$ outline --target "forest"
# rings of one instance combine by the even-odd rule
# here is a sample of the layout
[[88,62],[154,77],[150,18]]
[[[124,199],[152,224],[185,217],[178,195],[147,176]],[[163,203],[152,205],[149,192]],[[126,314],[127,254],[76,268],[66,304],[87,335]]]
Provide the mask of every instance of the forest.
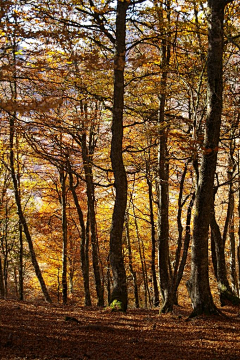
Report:
[[124,310],[135,308],[159,308],[162,313],[171,312],[183,294],[187,295],[192,305],[192,316],[200,314],[218,314],[220,305],[240,303],[240,111],[240,8],[237,0],[42,0],[2,0],[0,4],[0,250],[0,298],[5,299],[32,300],[43,299],[50,303],[68,304],[77,302],[83,306],[110,306],[112,310]]

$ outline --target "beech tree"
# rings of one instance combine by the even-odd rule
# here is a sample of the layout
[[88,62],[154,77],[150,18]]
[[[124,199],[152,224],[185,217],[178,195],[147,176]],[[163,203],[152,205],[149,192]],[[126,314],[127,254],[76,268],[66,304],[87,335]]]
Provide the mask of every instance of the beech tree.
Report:
[[[210,289],[207,259],[209,223],[212,231],[214,265],[218,282],[229,289],[228,278],[236,285],[235,256],[236,215],[237,211],[233,195],[237,192],[236,152],[232,153],[238,134],[238,55],[237,10],[234,2],[226,8],[229,1],[209,1],[210,17],[205,2],[197,1],[177,3],[173,1],[118,1],[84,0],[38,1],[25,0],[1,3],[0,40],[0,103],[1,115],[0,136],[1,150],[0,193],[2,197],[0,208],[0,242],[2,258],[0,264],[0,293],[4,297],[4,279],[15,295],[16,283],[21,293],[24,264],[29,264],[27,242],[31,233],[37,260],[43,267],[47,287],[59,301],[62,292],[64,303],[73,284],[75,291],[70,295],[86,304],[104,305],[106,288],[109,303],[121,302],[122,310],[126,310],[129,301],[137,307],[159,305],[159,293],[162,294],[161,312],[171,311],[177,302],[177,290],[184,273],[188,248],[191,243],[191,217],[195,194],[194,188],[198,186],[194,228],[192,271],[189,287],[195,313],[217,311],[209,293]],[[223,85],[221,79],[222,66],[220,57],[224,59],[224,85],[225,91],[223,113],[221,98]],[[36,277],[27,269],[31,282],[23,284],[37,290]],[[206,72],[207,37],[207,19],[209,24],[208,76]],[[222,32],[223,8],[226,9],[224,42]],[[13,183],[17,193],[18,213],[13,199]],[[208,113],[206,113],[207,77],[209,85],[208,96]],[[216,193],[218,177],[224,184]],[[236,135],[230,136],[230,128],[235,125]],[[17,221],[24,214],[27,226],[23,227],[24,219]],[[155,255],[159,250],[159,264]],[[228,275],[228,262],[232,269]],[[223,41],[227,51],[223,52]],[[229,149],[229,138],[233,141]]]
[[223,53],[224,39],[223,32],[224,10],[226,6],[232,0],[208,0],[209,19],[208,30],[208,49],[207,72],[208,79],[207,106],[207,113],[206,126],[202,151],[202,158],[197,189],[193,230],[192,258],[191,265],[191,277],[188,283],[188,288],[192,303],[193,309],[191,316],[195,316],[203,313],[207,314],[216,313],[217,309],[213,301],[209,283],[208,258],[208,234],[210,217],[212,209],[214,178],[216,167],[221,124],[222,106],[223,80]]
[[114,92],[113,107],[112,130],[111,155],[112,168],[114,172],[116,196],[112,220],[112,226],[110,236],[110,259],[113,275],[113,288],[110,301],[111,303],[115,300],[121,302],[122,310],[126,311],[128,302],[126,276],[122,251],[122,237],[125,213],[127,201],[127,181],[122,154],[123,128],[124,93],[124,74],[126,47],[125,43],[126,33],[126,14],[130,3],[126,0],[117,2],[116,25],[116,40],[115,47],[114,70]]

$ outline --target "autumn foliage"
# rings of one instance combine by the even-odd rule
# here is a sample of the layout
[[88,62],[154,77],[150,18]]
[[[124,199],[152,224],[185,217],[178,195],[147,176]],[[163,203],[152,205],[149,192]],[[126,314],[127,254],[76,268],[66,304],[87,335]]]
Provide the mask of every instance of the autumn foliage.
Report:
[[[186,296],[185,282],[190,278],[194,205],[202,158],[213,150],[205,147],[204,136],[206,129],[208,89],[207,59],[208,49],[208,13],[206,1],[119,1],[118,8],[115,1],[9,1],[1,2],[0,13],[0,205],[0,293],[2,298],[39,299],[61,303],[78,302],[82,305],[107,305],[111,300],[112,290],[118,291],[118,276],[126,280],[125,290],[130,307],[153,307],[165,302],[165,290],[170,288],[174,305],[182,295]],[[223,103],[219,144],[215,150],[218,154],[214,182],[214,199],[210,199],[212,216],[208,234],[209,276],[212,293],[217,300],[222,289],[217,266],[218,254],[214,240],[219,239],[223,247],[227,282],[232,296],[238,297],[240,276],[240,236],[239,229],[240,207],[239,168],[240,143],[239,138],[239,36],[240,15],[237,1],[232,1],[225,7],[223,67]],[[120,11],[125,6],[125,26],[121,27]],[[115,221],[121,217],[120,231],[114,231]],[[115,210],[119,203],[124,204],[121,213]],[[125,38],[120,36],[119,29],[125,30]]]

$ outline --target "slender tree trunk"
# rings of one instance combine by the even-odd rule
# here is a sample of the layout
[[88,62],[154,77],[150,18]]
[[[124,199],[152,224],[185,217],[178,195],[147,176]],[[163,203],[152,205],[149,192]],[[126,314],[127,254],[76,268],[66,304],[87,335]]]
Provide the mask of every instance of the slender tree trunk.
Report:
[[208,53],[208,90],[207,115],[202,160],[199,175],[199,180],[197,189],[193,230],[192,262],[191,263],[191,277],[188,283],[188,289],[192,301],[193,311],[191,316],[202,314],[216,313],[217,310],[212,298],[209,282],[208,263],[208,238],[209,224],[212,208],[214,177],[216,168],[219,138],[220,133],[222,106],[222,94],[223,88],[222,75],[223,67],[222,63],[223,53],[223,30],[224,8],[228,1],[222,0],[208,0],[209,16],[209,23],[208,36],[209,40]]
[[195,197],[195,193],[192,194],[191,199],[188,206],[185,230],[185,236],[183,240],[182,212],[183,206],[187,199],[183,200],[183,195],[184,183],[187,172],[187,168],[188,162],[187,162],[184,169],[181,180],[180,185],[178,204],[178,214],[177,218],[178,228],[178,244],[175,257],[175,261],[174,266],[172,278],[172,284],[170,294],[170,298],[173,305],[178,303],[177,298],[177,290],[183,275],[184,268],[186,263],[189,245],[191,236],[190,235],[190,229],[192,209],[194,202]]
[[34,249],[32,240],[27,223],[25,217],[23,213],[19,192],[17,180],[15,171],[14,160],[14,141],[15,125],[14,116],[10,116],[10,163],[11,173],[14,189],[15,199],[18,211],[19,220],[23,227],[24,232],[27,240],[31,257],[32,262],[34,269],[42,290],[44,297],[47,302],[51,303],[51,299],[48,293],[41,271],[39,267]]
[[155,225],[154,221],[153,204],[153,198],[152,183],[148,176],[147,177],[148,192],[149,200],[150,213],[151,233],[151,240],[152,244],[151,257],[151,269],[152,273],[153,289],[154,296],[153,297],[153,303],[155,307],[159,306],[159,293],[157,280],[155,263],[156,259],[156,242]]
[[237,164],[238,170],[238,188],[239,186],[238,195],[238,231],[238,242],[237,251],[238,269],[238,286],[239,292],[238,296],[240,296],[240,151],[238,150],[237,158],[238,160]]
[[[230,302],[234,305],[240,303],[240,299],[236,296],[235,287],[237,287],[236,280],[236,263],[234,228],[232,224],[234,212],[234,202],[233,179],[233,168],[234,170],[233,161],[232,144],[230,144],[230,151],[228,169],[228,177],[229,187],[228,204],[227,213],[224,227],[223,236],[221,236],[220,228],[216,220],[214,208],[214,200],[213,201],[213,209],[211,215],[210,224],[211,228],[212,252],[213,263],[215,275],[218,283],[218,287],[220,296],[221,305],[223,306]],[[233,283],[233,287],[231,288],[228,280],[226,263],[225,256],[225,246],[227,235],[229,233],[230,244],[232,252],[232,256],[233,264],[231,267],[230,275]],[[217,190],[215,187],[214,194],[214,198]]]
[[[229,159],[228,170],[229,192],[229,204],[230,212],[229,219],[228,232],[229,236],[231,253],[230,266],[230,271],[231,287],[234,294],[238,294],[238,284],[236,270],[236,245],[235,236],[234,215],[235,199],[233,181],[234,172],[235,168],[234,159],[234,150],[233,141],[231,138],[230,143],[230,150]],[[234,132],[232,135],[234,136]]]
[[0,258],[0,297],[3,299],[5,295],[4,284],[4,279],[3,275],[2,262],[1,255]]
[[218,284],[218,289],[219,289],[221,305],[223,306],[226,304],[224,300],[227,300],[228,296],[231,292],[230,286],[227,277],[224,248],[224,244],[219,227],[216,220],[214,211],[213,209],[211,216],[210,224],[211,226],[211,232],[214,243],[214,247],[216,260],[216,266],[215,264],[216,270],[216,276]]
[[9,265],[8,256],[8,250],[7,245],[8,247],[7,243],[6,246],[4,260],[4,265],[3,269],[4,279],[4,283],[5,297],[8,298],[8,263]]
[[74,201],[77,211],[79,221],[81,229],[81,242],[80,249],[81,263],[83,278],[84,287],[85,299],[85,306],[91,306],[91,301],[89,283],[89,271],[88,250],[88,241],[86,237],[86,228],[85,226],[83,213],[81,207],[79,203],[78,198],[73,181],[73,176],[71,170],[69,168],[70,189],[72,193]]
[[[194,194],[193,192],[192,197],[187,210],[187,215],[186,222],[185,235],[183,247],[183,252],[181,261],[179,267],[175,283],[174,284],[174,292],[177,292],[178,287],[182,278],[184,269],[186,264],[188,252],[191,236],[191,227],[192,209],[194,204],[195,198],[195,192]],[[173,299],[177,297],[176,296],[173,292]]]
[[[19,262],[18,266],[19,278],[19,290],[18,288],[19,294],[19,299],[21,302],[24,298],[24,295],[23,290],[24,292],[23,285],[23,230],[21,222],[19,222]],[[19,136],[17,132],[16,135],[16,146],[17,160],[16,158],[17,165],[16,163],[17,168],[17,172],[16,177],[17,175],[17,180],[19,192],[20,202],[21,200],[21,191],[20,193],[21,185],[20,167],[19,154]]]
[[[231,259],[230,263],[231,269],[230,273],[231,283],[231,287],[234,293],[237,294],[238,294],[238,284],[236,270],[236,245],[235,236],[234,217],[234,213],[233,211],[229,226],[229,234],[231,253]],[[233,204],[234,202],[234,194],[232,194],[233,198]]]
[[108,255],[107,264],[107,288],[108,304],[112,303],[111,302],[111,279],[110,264],[109,256]]
[[138,247],[140,260],[141,262],[142,274],[144,286],[144,294],[145,304],[145,308],[147,308],[148,304],[148,300],[151,306],[151,299],[148,284],[148,277],[146,265],[145,254],[144,246],[143,241],[142,241],[140,236],[139,231],[137,220],[135,212],[135,207],[133,201],[132,202],[133,214],[135,226],[136,233],[136,237],[138,242]]
[[167,143],[168,139],[168,129],[165,117],[166,93],[168,73],[168,67],[170,59],[170,34],[168,30],[168,26],[170,21],[170,2],[167,0],[165,3],[167,14],[167,20],[165,23],[163,4],[155,1],[156,10],[158,18],[159,26],[162,32],[161,45],[161,69],[162,73],[160,83],[159,106],[158,120],[159,130],[158,177],[159,184],[158,185],[158,260],[159,270],[160,288],[163,301],[161,312],[165,313],[172,310],[172,304],[169,295],[171,284],[171,272],[169,254],[169,186],[168,182],[169,178],[169,164]]
[[66,205],[67,207],[66,200],[66,176],[65,172],[62,168],[60,171],[61,194],[61,198],[62,220],[62,300],[64,305],[67,304],[68,291],[67,272],[67,259],[68,255],[67,242],[67,222]]
[[129,269],[133,279],[134,291],[135,304],[136,308],[139,308],[139,298],[137,280],[137,276],[136,271],[135,271],[133,266],[132,251],[130,238],[129,231],[129,226],[128,215],[126,215],[125,224],[125,228],[127,244],[128,253],[129,261]]
[[[23,212],[22,207],[20,193],[19,185],[15,168],[15,148],[14,139],[16,135],[15,120],[16,122],[16,112],[9,115],[9,132],[10,154],[10,168],[13,185],[15,199],[17,207],[19,221],[23,228],[28,244],[32,262],[34,269],[42,290],[44,297],[47,302],[51,303],[51,299],[47,290],[36,256],[34,249],[32,240],[26,219]],[[15,41],[15,36],[14,34],[13,52],[12,57],[13,55],[14,72],[13,76],[14,80],[12,87],[12,97],[14,103],[17,98],[17,87],[16,64],[16,53],[17,45]],[[16,24],[16,16],[14,19]]]
[[92,165],[87,148],[86,139],[86,132],[82,136],[82,155],[84,163],[85,181],[86,179],[87,190],[88,204],[89,208],[90,222],[91,236],[92,254],[93,264],[95,280],[96,289],[98,301],[98,306],[104,306],[104,289],[102,283],[99,262],[99,253],[97,236],[96,227],[95,202],[94,186],[93,182],[93,178]]
[[23,232],[21,222],[19,225],[19,300],[22,301],[24,300],[24,296],[23,277]]
[[112,130],[111,153],[111,160],[115,183],[116,195],[112,219],[112,225],[110,235],[110,261],[112,269],[113,279],[113,289],[111,295],[111,303],[115,300],[121,302],[122,310],[126,311],[128,302],[127,291],[127,286],[126,275],[122,250],[122,237],[124,220],[127,201],[127,179],[122,154],[123,128],[124,89],[124,79],[125,57],[126,48],[125,44],[126,32],[126,13],[130,2],[126,0],[117,0],[116,30],[115,56],[114,63],[114,92],[113,107]]
[[159,243],[158,252],[159,270],[160,286],[163,302],[163,306],[161,310],[164,313],[172,310],[172,306],[169,302],[169,294],[171,283],[171,274],[169,264],[169,217],[168,213],[169,201],[168,166],[167,137],[167,131],[164,118],[165,96],[164,92],[161,96],[160,104],[159,117],[159,123],[160,127],[159,136],[160,140],[159,145],[159,167],[158,171],[159,177],[159,193],[158,216],[158,233],[159,231],[158,240]]
[[215,246],[214,235],[212,229],[211,230],[211,252],[213,268],[214,274],[217,280],[217,263],[216,250]]

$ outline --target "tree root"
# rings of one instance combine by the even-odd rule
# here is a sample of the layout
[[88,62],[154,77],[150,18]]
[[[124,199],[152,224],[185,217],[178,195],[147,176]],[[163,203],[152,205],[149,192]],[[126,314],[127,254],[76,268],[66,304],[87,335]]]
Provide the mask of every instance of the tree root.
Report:
[[240,305],[240,298],[235,295],[231,290],[225,289],[221,289],[219,290],[220,294],[220,299],[221,305],[222,307],[229,304],[229,303],[234,306]]
[[214,304],[206,305],[200,304],[202,305],[199,305],[195,308],[194,308],[192,312],[187,319],[187,321],[188,321],[194,318],[204,316],[210,317],[213,316],[217,316],[226,317]]

